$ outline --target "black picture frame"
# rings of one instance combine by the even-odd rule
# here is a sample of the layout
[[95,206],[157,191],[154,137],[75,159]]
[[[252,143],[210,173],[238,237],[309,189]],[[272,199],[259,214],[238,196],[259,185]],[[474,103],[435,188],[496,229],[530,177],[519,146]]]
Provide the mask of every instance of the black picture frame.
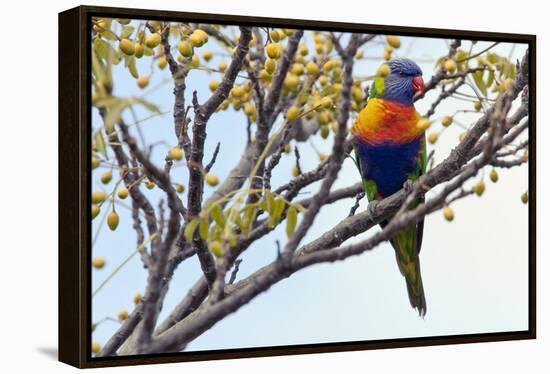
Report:
[[238,358],[408,347],[531,339],[536,339],[536,121],[535,115],[530,117],[529,140],[529,327],[526,331],[396,339],[270,347],[116,357],[92,358],[90,345],[91,317],[90,299],[91,239],[90,225],[91,219],[90,207],[91,134],[90,59],[90,32],[91,18],[95,16],[160,20],[211,22],[222,24],[257,25],[337,31],[390,33],[405,36],[456,37],[484,40],[528,43],[529,52],[529,113],[536,113],[536,37],[531,35],[458,30],[391,26],[349,23],[255,17],[107,7],[82,6],[59,13],[59,239],[59,360],[70,365],[82,368]]

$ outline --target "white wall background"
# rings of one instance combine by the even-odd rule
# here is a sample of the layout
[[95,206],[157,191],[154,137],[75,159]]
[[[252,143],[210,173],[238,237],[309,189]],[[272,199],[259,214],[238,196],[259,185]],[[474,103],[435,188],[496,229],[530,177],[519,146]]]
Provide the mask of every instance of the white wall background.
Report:
[[[0,341],[0,369],[15,371],[39,370],[43,373],[76,371],[55,361],[57,336],[57,12],[78,5],[75,1],[59,1],[42,5],[20,1],[4,7],[1,68],[3,142],[0,148],[4,180],[2,184],[2,268],[0,272],[2,337]],[[538,102],[540,108],[538,119],[538,191],[548,190],[550,182],[543,166],[550,155],[543,142],[549,135],[544,123],[548,116],[542,104],[549,100],[544,88],[550,77],[541,62],[550,60],[550,35],[544,18],[547,13],[533,1],[523,1],[515,7],[503,2],[464,1],[455,3],[395,1],[387,8],[381,3],[341,0],[336,3],[300,2],[283,0],[268,2],[237,0],[222,2],[204,0],[200,2],[160,1],[154,3],[145,1],[94,2],[99,5],[163,9],[369,23],[528,33],[538,34]],[[391,372],[400,371],[432,373],[443,371],[447,373],[482,372],[516,373],[520,371],[542,372],[548,364],[546,357],[550,344],[550,325],[545,318],[550,312],[550,298],[546,286],[550,281],[549,272],[543,268],[550,262],[544,249],[550,238],[544,230],[541,213],[550,207],[544,195],[539,194],[538,203],[539,232],[538,237],[538,339],[534,341],[512,342],[332,354],[163,365],[154,369],[163,373],[189,371],[197,373],[241,372],[272,372],[308,370],[331,372],[341,369]],[[152,367],[101,369],[105,372],[150,371]]]

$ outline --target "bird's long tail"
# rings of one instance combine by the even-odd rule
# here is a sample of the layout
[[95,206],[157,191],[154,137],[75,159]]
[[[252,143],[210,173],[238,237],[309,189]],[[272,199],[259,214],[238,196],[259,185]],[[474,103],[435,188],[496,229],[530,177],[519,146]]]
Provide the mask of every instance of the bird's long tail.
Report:
[[[423,227],[412,226],[399,231],[390,242],[395,251],[397,263],[401,274],[405,277],[409,300],[412,307],[416,309],[421,317],[425,316],[427,309],[421,273],[419,255],[419,247],[421,243],[421,234]],[[383,226],[388,223],[385,221]]]
[[401,274],[405,277],[409,300],[412,307],[416,309],[421,317],[425,316],[427,308],[420,268],[420,263],[418,255],[413,255],[411,259],[405,260],[400,258],[396,250],[396,258]]

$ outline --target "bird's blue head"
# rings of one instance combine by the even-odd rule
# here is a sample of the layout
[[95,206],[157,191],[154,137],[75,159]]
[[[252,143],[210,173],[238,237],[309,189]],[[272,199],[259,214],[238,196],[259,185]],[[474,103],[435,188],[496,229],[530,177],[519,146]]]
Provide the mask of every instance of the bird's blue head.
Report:
[[379,97],[388,100],[394,101],[408,106],[413,105],[413,99],[415,95],[424,91],[424,82],[422,78],[422,71],[418,65],[410,59],[400,58],[389,61],[390,73],[387,77],[384,78],[384,88]]

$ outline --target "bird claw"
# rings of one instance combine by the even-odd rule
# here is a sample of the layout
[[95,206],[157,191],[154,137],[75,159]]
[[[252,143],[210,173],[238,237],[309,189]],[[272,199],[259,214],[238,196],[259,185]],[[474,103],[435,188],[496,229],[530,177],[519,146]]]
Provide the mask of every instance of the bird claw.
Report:
[[378,201],[371,201],[368,203],[367,210],[369,213],[369,217],[372,222],[376,224],[378,222],[375,222],[374,217],[375,217],[377,213],[376,210],[378,203]]
[[414,184],[412,180],[408,179],[404,182],[403,187],[403,188],[408,195],[413,189],[413,184]]

